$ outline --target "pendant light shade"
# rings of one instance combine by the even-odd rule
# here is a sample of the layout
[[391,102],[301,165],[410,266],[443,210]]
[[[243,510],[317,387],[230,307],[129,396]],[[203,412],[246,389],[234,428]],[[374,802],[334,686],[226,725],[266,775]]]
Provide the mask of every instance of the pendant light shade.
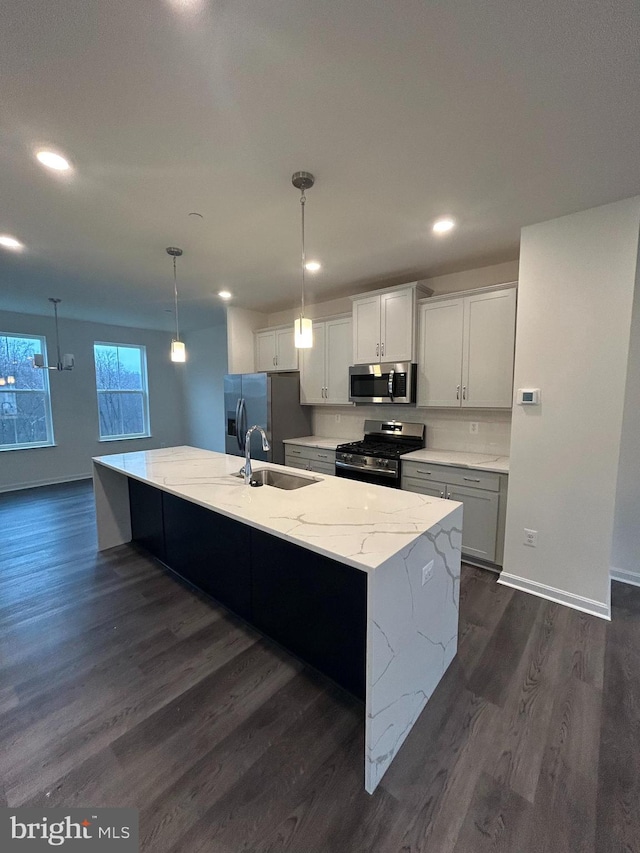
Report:
[[302,317],[296,318],[294,329],[294,342],[296,348],[311,348],[313,344],[312,319]]
[[172,340],[171,347],[171,362],[186,362],[186,350],[184,342],[177,340]]
[[173,258],[174,292],[175,337],[172,341],[171,346],[171,362],[182,363],[186,361],[186,348],[184,342],[180,341],[179,330],[178,297],[176,259],[183,255],[183,250],[177,247],[166,247],[167,254]]
[[305,317],[305,269],[306,265],[305,244],[305,205],[306,201],[305,190],[311,188],[315,182],[314,176],[310,172],[300,171],[293,174],[292,179],[292,184],[301,191],[301,269],[302,277],[301,300],[301,312],[294,325],[294,343],[296,348],[312,348],[313,342],[312,321]]

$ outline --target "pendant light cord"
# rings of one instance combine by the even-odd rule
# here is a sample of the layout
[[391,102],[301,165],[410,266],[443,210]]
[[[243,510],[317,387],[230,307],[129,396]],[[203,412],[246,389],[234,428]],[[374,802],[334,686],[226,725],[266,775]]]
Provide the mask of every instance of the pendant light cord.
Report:
[[58,314],[57,305],[57,301],[53,301],[54,309],[55,320],[56,336],[57,358],[57,362],[58,370],[60,370],[62,366],[60,346],[59,339]]
[[305,253],[305,208],[306,198],[304,190],[302,188],[300,201],[301,205],[301,236],[302,254],[301,258],[302,266],[302,288],[301,311],[301,319],[304,319],[305,309],[305,262],[306,258]]
[[178,303],[177,277],[176,266],[176,257],[174,254],[173,259],[174,285],[174,305],[175,313],[176,335],[176,341],[180,341],[179,332]]

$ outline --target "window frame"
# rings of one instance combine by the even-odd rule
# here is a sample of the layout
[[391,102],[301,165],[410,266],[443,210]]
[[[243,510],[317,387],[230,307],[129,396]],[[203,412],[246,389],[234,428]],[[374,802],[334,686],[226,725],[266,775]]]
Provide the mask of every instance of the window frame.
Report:
[[21,340],[30,340],[37,341],[40,346],[40,352],[43,356],[44,362],[44,368],[32,368],[42,370],[43,376],[43,389],[20,389],[13,386],[1,386],[0,393],[29,394],[40,394],[44,396],[45,420],[47,435],[47,440],[42,442],[36,442],[9,444],[0,444],[0,452],[35,449],[55,446],[49,377],[46,336],[0,331],[0,339],[9,338],[15,338]]
[[[101,341],[94,341],[93,346],[94,368],[98,422],[98,442],[124,441],[151,438],[151,430],[149,409],[148,376],[146,346],[137,344],[121,343]],[[141,364],[141,389],[98,389],[98,378],[96,360],[96,346],[111,347],[118,349],[134,349],[139,351]],[[115,435],[111,436],[102,436],[101,432],[100,411],[100,395],[105,393],[125,395],[129,394],[142,395],[143,407],[142,406],[144,432],[140,433]]]

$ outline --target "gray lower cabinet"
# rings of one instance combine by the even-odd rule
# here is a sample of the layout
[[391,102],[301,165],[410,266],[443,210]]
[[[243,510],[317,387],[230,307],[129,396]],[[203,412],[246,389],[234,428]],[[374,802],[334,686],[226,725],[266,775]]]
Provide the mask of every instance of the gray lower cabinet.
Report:
[[335,475],[335,451],[299,445],[285,444],[285,465],[291,467],[323,474]]
[[402,470],[402,488],[409,491],[462,502],[464,506],[462,553],[469,559],[502,566],[504,539],[504,518],[506,509],[507,475],[448,466],[409,462],[404,462]]

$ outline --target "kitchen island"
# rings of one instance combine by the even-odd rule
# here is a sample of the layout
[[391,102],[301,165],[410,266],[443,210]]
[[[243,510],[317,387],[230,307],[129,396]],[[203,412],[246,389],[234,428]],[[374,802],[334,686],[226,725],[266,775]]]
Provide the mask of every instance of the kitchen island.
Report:
[[[294,491],[248,486],[237,475],[242,459],[189,447],[100,456],[93,460],[99,550],[104,550],[135,539],[169,567],[362,699],[365,704],[365,789],[372,794],[456,653],[457,644],[462,505],[456,502],[320,475],[310,477],[314,482]],[[299,475],[297,470],[256,462],[253,469],[271,468]]]

